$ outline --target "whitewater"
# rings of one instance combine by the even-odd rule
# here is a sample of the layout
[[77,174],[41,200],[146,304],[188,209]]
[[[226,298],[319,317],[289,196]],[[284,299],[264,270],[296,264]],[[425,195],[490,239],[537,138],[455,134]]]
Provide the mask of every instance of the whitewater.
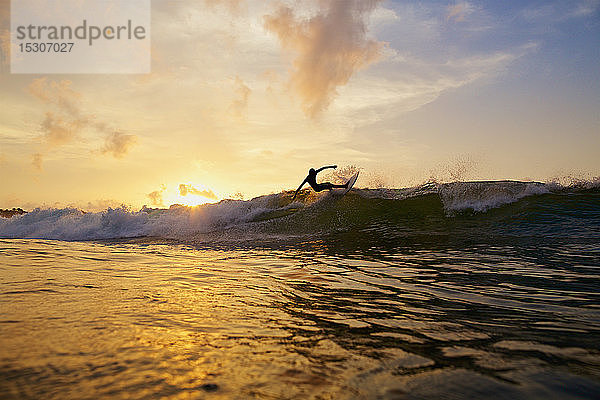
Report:
[[264,399],[600,399],[600,187],[596,179],[570,184],[506,181],[429,183],[409,188],[354,189],[345,196],[305,191],[293,203],[291,191],[261,196],[248,200],[227,200],[195,207],[143,208],[138,211],[123,207],[93,213],[74,208],[39,208],[11,218],[0,218],[0,399],[145,399],[149,398]]
[[[597,182],[588,182],[572,187],[532,182],[504,181],[460,182],[443,184],[431,183],[404,189],[354,189],[345,199],[330,193],[315,194],[305,191],[300,197],[300,201],[291,202],[290,192],[260,196],[248,201],[227,199],[217,203],[193,207],[173,206],[169,209],[153,209],[145,207],[139,211],[133,211],[127,207],[111,208],[101,212],[87,212],[74,208],[38,208],[26,214],[8,219],[0,219],[0,238],[36,238],[66,240],[88,240],[151,237],[185,240],[246,240],[259,239],[261,234],[279,238],[294,237],[300,234],[322,233],[327,230],[351,229],[374,208],[382,208],[381,201],[388,201],[384,206],[393,215],[410,204],[418,214],[433,196],[439,203],[439,208],[430,210],[434,216],[441,211],[449,218],[468,213],[481,213],[513,203],[530,196],[551,195],[567,197],[571,194],[597,190]],[[346,224],[331,222],[325,226],[323,219],[333,212]],[[315,220],[315,224],[307,226],[308,220]]]

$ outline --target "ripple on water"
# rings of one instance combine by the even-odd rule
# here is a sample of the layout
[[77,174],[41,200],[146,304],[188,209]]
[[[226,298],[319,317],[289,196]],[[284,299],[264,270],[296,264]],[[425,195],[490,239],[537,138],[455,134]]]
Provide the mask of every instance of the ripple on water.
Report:
[[[15,398],[188,397],[213,398],[508,398],[512,399],[595,398],[600,392],[600,349],[597,341],[600,330],[600,296],[588,276],[594,276],[567,247],[553,253],[546,266],[533,248],[509,246],[438,247],[414,249],[388,248],[345,256],[321,241],[316,248],[201,250],[169,244],[78,243],[0,240],[3,270],[0,280],[0,397]],[[36,263],[31,263],[31,255],[37,253]]]

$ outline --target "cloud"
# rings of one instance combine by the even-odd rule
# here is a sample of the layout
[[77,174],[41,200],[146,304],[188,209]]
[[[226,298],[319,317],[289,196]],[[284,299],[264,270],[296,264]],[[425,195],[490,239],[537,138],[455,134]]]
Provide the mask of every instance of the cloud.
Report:
[[448,21],[454,20],[456,22],[460,22],[464,21],[466,16],[470,14],[473,10],[473,6],[466,2],[460,2],[455,4],[448,7],[448,11],[446,19]]
[[[520,38],[513,44],[500,44],[494,40],[507,29],[502,21],[498,21],[483,7],[460,1],[451,3],[450,7],[440,7],[434,4],[386,3],[394,8],[385,15],[388,21],[399,21],[384,28],[374,27],[394,39],[385,48],[382,60],[354,78],[346,85],[338,89],[340,96],[330,108],[329,116],[339,117],[339,124],[352,127],[361,126],[371,126],[381,121],[396,121],[398,115],[414,111],[436,100],[442,94],[474,83],[485,84],[501,78],[513,68],[517,59],[534,53],[538,47],[538,43]],[[453,23],[462,15],[467,15],[462,23]],[[384,8],[380,7],[376,13],[381,13]],[[399,131],[403,128],[389,126]]]
[[252,91],[242,80],[239,76],[236,76],[234,83],[236,93],[238,97],[232,102],[231,107],[232,110],[237,117],[241,117],[245,111],[247,107],[248,103],[248,99]]
[[81,127],[81,125],[75,120],[66,119],[51,112],[46,112],[45,118],[41,124],[41,129],[46,140],[52,145],[60,145],[68,143],[72,141]]
[[32,80],[27,89],[32,96],[45,103],[54,107],[56,111],[50,111],[46,112],[45,117],[40,126],[40,128],[45,138],[50,145],[57,146],[66,144],[76,139],[82,129],[89,124],[91,117],[85,117],[80,109],[80,94],[71,88],[71,81],[66,80],[58,81],[49,81],[45,77]]
[[116,158],[121,158],[125,156],[129,150],[130,147],[134,145],[137,141],[137,137],[135,135],[127,134],[117,131],[115,131],[108,135],[105,140],[105,145],[101,150],[103,154],[110,153]]
[[305,113],[311,117],[315,117],[330,105],[337,93],[336,88],[345,85],[357,71],[370,65],[379,59],[384,44],[367,38],[366,19],[381,0],[321,0],[317,14],[307,19],[299,19],[291,7],[281,6],[274,14],[265,16],[264,21],[265,28],[277,35],[283,47],[296,53],[290,77],[290,85],[301,99]]
[[210,190],[200,190],[195,188],[191,185],[180,184],[179,187],[179,191],[181,196],[194,195],[196,195],[204,197],[210,199],[216,200],[218,199],[216,195]]
[[561,2],[550,2],[524,8],[520,13],[521,17],[529,22],[541,24],[548,24],[559,23],[568,20],[573,19],[590,17],[597,12],[600,7],[600,0],[579,0],[581,1]]
[[81,96],[78,92],[74,91],[71,87],[72,82],[68,80],[54,81],[48,81],[46,77],[34,79],[28,87],[29,93],[38,99],[48,104],[54,104],[61,110],[73,117],[81,118],[80,103],[79,105]]
[[122,158],[137,141],[137,137],[131,134],[127,134],[115,129],[105,122],[99,120],[93,115],[83,111],[81,105],[81,94],[71,88],[72,82],[68,80],[52,81],[45,77],[32,80],[28,87],[28,91],[32,96],[54,108],[54,111],[47,111],[40,127],[46,141],[53,146],[58,146],[70,143],[79,138],[82,132],[86,128],[95,132],[105,135],[105,145],[99,150],[103,154],[111,154],[116,158]]
[[43,155],[39,153],[36,153],[32,155],[32,164],[35,169],[39,171],[43,170],[42,169]]
[[41,78],[35,79],[28,85],[28,92],[35,98],[53,107],[54,111],[47,111],[40,127],[46,141],[53,146],[58,146],[67,144],[75,140],[79,135],[81,131],[90,121],[90,117],[84,117],[80,109],[80,94],[71,88],[71,81],[66,80],[58,81],[50,81],[45,77]]
[[353,124],[366,125],[391,118],[398,115],[416,110],[438,99],[441,94],[449,90],[456,89],[480,80],[493,79],[503,73],[519,58],[531,53],[537,49],[536,43],[529,43],[509,50],[486,54],[446,59],[442,64],[413,57],[391,57],[377,66],[376,71],[370,71],[342,89],[342,95],[332,108],[330,112],[351,118]]
[[152,192],[147,194],[146,196],[151,200],[151,205],[160,206],[164,206],[163,198],[163,194],[166,189],[166,185],[161,185],[161,189]]
[[589,16],[595,13],[600,7],[600,0],[584,0],[576,6],[574,10],[571,15],[575,17],[584,17]]

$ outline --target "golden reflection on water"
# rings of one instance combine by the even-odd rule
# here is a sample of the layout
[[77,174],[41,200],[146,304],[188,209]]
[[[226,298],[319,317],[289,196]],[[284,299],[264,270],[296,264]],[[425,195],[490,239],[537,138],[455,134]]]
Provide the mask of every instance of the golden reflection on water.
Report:
[[[543,322],[557,313],[585,334],[598,329],[565,304],[544,303],[549,314],[534,314],[530,303],[515,311],[507,308],[518,301],[471,294],[469,285],[452,292],[442,267],[431,264],[424,266],[422,278],[414,261],[392,265],[384,259],[345,259],[318,251],[282,250],[200,250],[181,246],[116,243],[73,243],[46,241],[0,240],[2,259],[0,266],[0,398],[212,398],[216,399],[249,398],[281,399],[304,398],[429,398],[456,393],[501,397],[509,394],[514,398],[540,397],[540,383],[560,376],[563,382],[575,382],[589,392],[595,390],[600,356],[590,344],[566,346],[543,344],[548,338],[524,324]],[[575,364],[579,374],[562,367]],[[522,328],[521,336],[510,333]]]

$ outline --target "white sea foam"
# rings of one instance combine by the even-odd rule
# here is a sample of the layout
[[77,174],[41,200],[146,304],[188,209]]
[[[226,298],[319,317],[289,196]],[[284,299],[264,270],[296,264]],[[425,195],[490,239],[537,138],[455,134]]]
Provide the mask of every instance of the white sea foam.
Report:
[[535,195],[544,194],[554,190],[560,190],[565,188],[557,183],[553,186],[536,182],[502,181],[482,181],[478,182],[467,182],[439,183],[431,182],[411,188],[397,189],[369,189],[357,191],[362,197],[401,200],[432,194],[438,194],[446,211],[450,214],[461,211],[469,210],[481,212],[515,202],[525,197]]
[[445,209],[451,213],[459,211],[470,210],[481,212],[515,202],[525,197],[535,195],[549,193],[550,191],[544,184],[535,182],[499,181],[493,181],[489,182],[458,182],[439,185],[439,194]]
[[141,236],[148,233],[148,226],[149,214],[142,212],[132,212],[122,208],[110,209],[97,213],[85,213],[79,210],[71,208],[63,209],[36,209],[28,213],[5,220],[0,220],[0,236],[12,238],[35,238],[69,240],[104,239],[108,238]]
[[[343,203],[336,203],[339,198],[326,193],[312,194],[301,201],[290,203],[290,192],[263,196],[250,200],[224,200],[218,203],[194,207],[174,206],[169,209],[145,209],[136,212],[126,208],[110,208],[102,212],[88,213],[73,208],[55,209],[36,209],[28,213],[10,218],[0,218],[0,238],[33,238],[67,240],[86,240],[143,237],[147,236],[164,238],[185,239],[195,238],[207,234],[227,238],[229,232],[231,237],[246,240],[251,237],[261,237],[268,234],[296,235],[300,225],[310,225],[305,231],[326,230],[328,226],[314,226],[310,224],[319,224],[318,218],[313,221],[311,217],[318,216],[321,211],[333,207],[345,207]],[[417,199],[423,196],[438,195],[448,217],[463,211],[484,212],[491,209],[515,202],[526,197],[564,190],[583,190],[598,188],[597,180],[588,184],[566,187],[556,184],[545,184],[533,182],[499,181],[479,182],[431,183],[408,189],[370,189],[354,190],[351,195],[365,203],[360,206],[369,208],[371,199],[384,199],[400,201],[410,198]],[[287,216],[293,221],[282,220],[283,224],[273,222]],[[305,208],[303,213],[293,213],[300,208]],[[360,213],[361,207],[352,211]],[[389,207],[395,207],[395,203],[390,203]]]
[[279,195],[260,196],[250,201],[232,200],[225,200],[218,203],[194,207],[175,206],[167,210],[145,209],[134,211],[124,208],[110,208],[101,212],[85,212],[73,208],[55,209],[36,209],[28,213],[8,219],[0,218],[0,237],[9,238],[32,238],[70,240],[86,240],[153,236],[167,238],[180,238],[213,231],[220,231],[243,224],[264,213],[278,208]]

